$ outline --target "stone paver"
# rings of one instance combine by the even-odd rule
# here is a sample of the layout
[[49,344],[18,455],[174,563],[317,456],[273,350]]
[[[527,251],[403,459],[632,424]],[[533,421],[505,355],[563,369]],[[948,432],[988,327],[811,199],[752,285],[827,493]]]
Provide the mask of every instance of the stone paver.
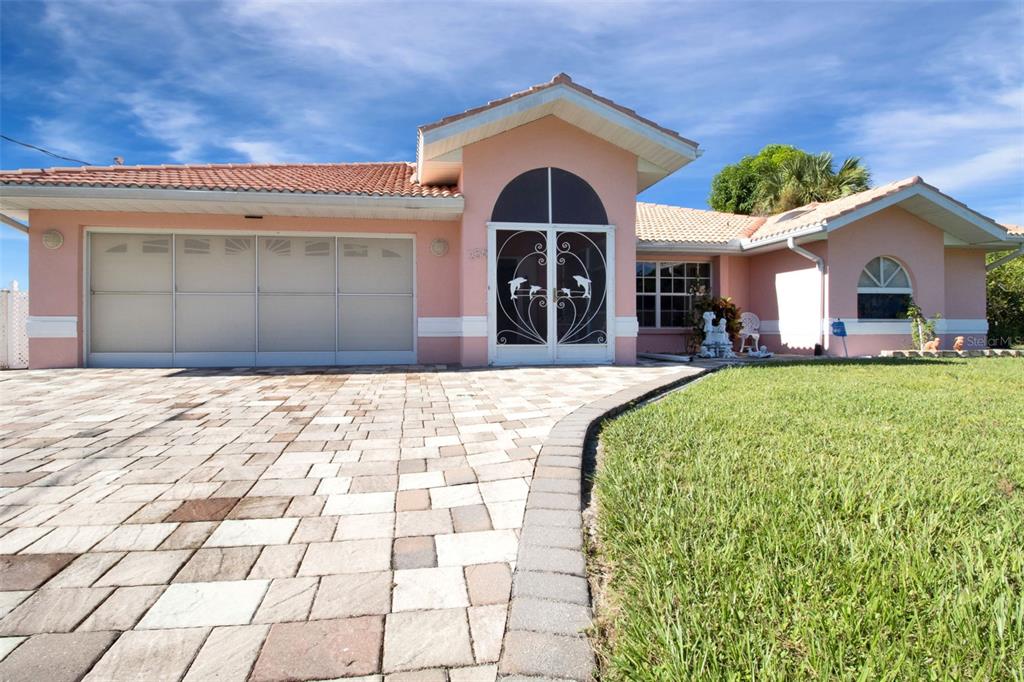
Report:
[[116,632],[85,632],[62,634],[42,634],[31,637],[0,662],[0,680],[45,680],[49,682],[77,682],[87,673],[118,636]]
[[228,626],[214,628],[206,640],[184,678],[185,682],[230,682],[243,680],[247,678],[270,628],[268,625],[251,625],[249,626]]
[[370,617],[277,624],[272,626],[250,678],[251,682],[274,682],[287,679],[328,679],[368,674],[380,670],[380,655],[383,630],[381,617]]
[[[576,629],[588,612],[589,596],[580,565],[579,460],[588,422],[654,383],[672,382],[691,371],[672,366],[505,369],[462,372],[430,368],[294,370],[54,370],[4,373],[0,422],[0,654],[26,672],[43,660],[77,678],[163,680],[329,678],[487,681],[501,674],[584,678],[590,650]],[[530,658],[530,647],[551,646],[555,653]],[[45,643],[48,659],[32,653]]]
[[407,570],[398,570],[394,572],[393,612],[432,609],[440,609],[465,607],[469,605],[462,569],[457,567],[426,568]]
[[15,635],[28,635],[44,633],[70,632],[94,610],[111,592],[112,588],[73,588],[69,589],[45,589],[36,591],[34,595],[23,602],[0,621],[0,636]]
[[442,666],[447,667],[474,664],[467,617],[464,609],[451,609],[394,613],[388,615],[384,645],[384,672],[390,672]]
[[140,621],[137,627],[143,629],[179,628],[224,625],[241,625],[248,624],[267,591],[270,582],[266,580],[196,583],[180,583],[170,585]]
[[109,682],[113,680],[145,680],[149,682],[177,682],[185,672],[210,631],[204,628],[151,631],[125,631],[85,677],[86,682]]
[[28,590],[40,587],[44,583],[60,571],[75,558],[75,554],[44,554],[42,555],[0,555],[0,590]]

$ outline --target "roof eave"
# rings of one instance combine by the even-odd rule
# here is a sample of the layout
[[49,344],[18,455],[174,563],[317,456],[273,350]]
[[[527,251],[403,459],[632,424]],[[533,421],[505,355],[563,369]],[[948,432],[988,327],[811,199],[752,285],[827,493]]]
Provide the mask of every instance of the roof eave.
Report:
[[65,210],[209,213],[325,217],[352,217],[433,220],[456,220],[462,213],[464,202],[462,197],[403,196],[256,191],[203,190],[68,186],[0,185],[0,210],[13,209],[25,210],[34,209]]
[[646,240],[636,239],[636,249],[639,254],[647,252],[686,253],[729,254],[742,252],[740,240],[734,239],[727,242],[695,242]]

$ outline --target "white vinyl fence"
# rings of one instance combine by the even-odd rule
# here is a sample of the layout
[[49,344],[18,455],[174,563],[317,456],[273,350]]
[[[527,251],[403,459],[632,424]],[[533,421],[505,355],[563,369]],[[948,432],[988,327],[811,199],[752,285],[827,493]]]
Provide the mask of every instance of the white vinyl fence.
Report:
[[23,369],[28,367],[28,340],[26,327],[27,323],[29,305],[28,292],[18,290],[18,283],[13,281],[10,289],[0,289],[0,369]]

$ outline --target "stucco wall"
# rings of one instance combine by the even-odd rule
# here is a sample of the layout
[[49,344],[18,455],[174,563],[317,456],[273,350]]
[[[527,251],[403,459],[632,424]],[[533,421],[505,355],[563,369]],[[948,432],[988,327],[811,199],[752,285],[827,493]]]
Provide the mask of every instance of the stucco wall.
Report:
[[[944,233],[938,228],[899,207],[890,207],[829,233],[828,242],[813,242],[803,247],[826,258],[827,315],[830,321],[839,318],[848,322],[846,345],[850,355],[877,354],[880,350],[910,348],[910,332],[891,333],[893,326],[910,329],[904,322],[885,322],[882,330],[874,334],[857,319],[857,284],[864,266],[875,257],[888,256],[902,263],[910,275],[915,299],[929,317],[939,314],[952,323],[983,320],[986,314],[984,253],[974,250],[944,247]],[[813,263],[785,249],[749,257],[749,308],[764,320],[778,320],[780,294],[775,285],[779,273],[807,270],[810,282]],[[771,349],[786,352],[805,352],[810,349],[788,346],[778,334],[765,334],[762,338]],[[843,354],[842,339],[828,335],[827,344],[829,354]],[[984,334],[966,335],[969,348],[984,345]],[[950,348],[956,333],[943,335],[943,347]]]
[[[810,353],[821,336],[814,330],[804,330],[797,334],[779,332],[779,328],[794,323],[786,314],[780,314],[780,296],[800,296],[798,308],[803,327],[807,326],[807,321],[818,318],[821,304],[817,289],[820,279],[814,262],[786,248],[782,248],[761,253],[755,253],[747,257],[747,304],[743,308],[757,315],[762,321],[760,344],[775,352],[796,353]],[[803,245],[805,249],[826,259],[833,248],[831,244],[820,241]],[[808,285],[795,291],[785,291],[778,288],[779,281],[795,276]],[[792,309],[787,314],[792,317]],[[826,276],[826,292],[828,287]]]
[[[462,316],[487,316],[487,223],[490,218],[495,201],[506,184],[525,171],[540,167],[557,167],[573,173],[587,181],[601,198],[609,220],[615,227],[615,317],[635,317],[634,283],[635,271],[635,211],[637,176],[637,157],[551,115],[465,147],[462,153],[463,172],[462,187],[465,195],[460,262],[462,287],[460,303]],[[463,338],[461,361],[466,366],[484,365],[487,361],[487,339],[483,337]],[[616,341],[616,363],[635,363],[636,338],[619,336]]]
[[[30,277],[31,283],[30,316],[78,316],[78,339],[30,339],[30,364],[35,368],[81,366],[83,358],[83,283],[84,235],[86,227],[109,227],[137,229],[234,231],[245,232],[340,232],[414,234],[416,238],[416,283],[417,317],[456,317],[460,316],[459,281],[460,225],[456,222],[280,217],[268,216],[258,220],[223,215],[101,212],[32,211],[30,215]],[[458,361],[459,341],[457,337],[421,338],[417,341],[419,361],[426,363],[450,363]],[[59,250],[47,250],[41,243],[42,234],[49,229],[59,229],[66,241]],[[450,245],[449,254],[440,257],[430,254],[430,243],[435,238],[447,239]]]
[[[888,256],[900,262],[909,272],[916,302],[929,317],[939,314],[948,317],[945,311],[946,294],[944,234],[941,230],[899,207],[889,207],[833,232],[829,235],[829,314],[831,318],[857,320],[857,285],[862,270],[869,261],[880,256]],[[852,334],[846,339],[850,355],[874,354],[886,349],[911,347],[910,333],[902,335],[870,335]],[[831,338],[830,345],[833,353],[841,353],[841,339]]]

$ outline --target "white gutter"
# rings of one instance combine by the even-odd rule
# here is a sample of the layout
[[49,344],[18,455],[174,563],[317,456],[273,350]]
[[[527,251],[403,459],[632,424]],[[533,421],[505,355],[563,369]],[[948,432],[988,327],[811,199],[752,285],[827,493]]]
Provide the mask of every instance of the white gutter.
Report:
[[407,208],[446,208],[462,210],[464,201],[462,197],[407,196],[395,196],[371,194],[338,194],[274,191],[203,190],[168,188],[136,188],[89,186],[0,184],[0,198],[21,199],[42,198],[83,199],[88,198],[162,201],[177,200],[216,202],[255,202],[271,204],[301,204],[328,206],[347,206],[372,205]]
[[0,222],[20,231],[27,234],[29,230],[29,226],[3,213],[0,213]]
[[1024,255],[1024,243],[1018,249],[986,265],[986,271],[989,272],[1003,265]]
[[786,241],[787,248],[797,254],[815,263],[817,269],[820,277],[819,296],[819,317],[818,324],[822,350],[827,350],[827,342],[824,323],[825,317],[825,263],[823,258],[804,248],[796,244],[794,237],[790,236]]
[[723,254],[738,253],[742,251],[739,240],[731,240],[727,242],[681,242],[649,241],[637,239],[636,244],[637,253],[650,252],[666,252],[712,254]]

